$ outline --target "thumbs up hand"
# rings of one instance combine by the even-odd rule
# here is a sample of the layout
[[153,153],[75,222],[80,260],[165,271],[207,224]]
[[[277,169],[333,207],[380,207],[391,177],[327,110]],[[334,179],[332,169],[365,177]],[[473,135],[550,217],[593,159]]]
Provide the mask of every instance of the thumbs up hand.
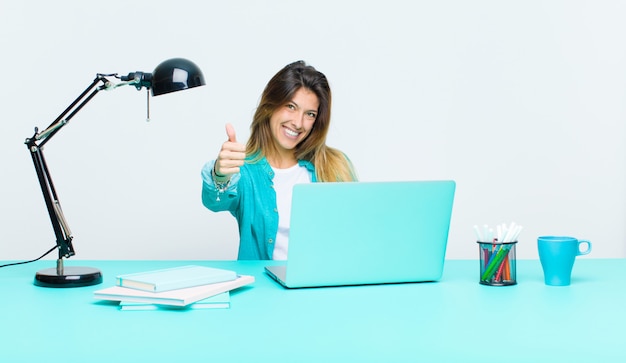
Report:
[[234,174],[239,173],[240,167],[244,164],[245,154],[245,145],[238,143],[236,138],[236,134],[234,128],[231,124],[226,124],[226,132],[228,139],[222,146],[215,163],[214,172],[219,179],[227,179]]

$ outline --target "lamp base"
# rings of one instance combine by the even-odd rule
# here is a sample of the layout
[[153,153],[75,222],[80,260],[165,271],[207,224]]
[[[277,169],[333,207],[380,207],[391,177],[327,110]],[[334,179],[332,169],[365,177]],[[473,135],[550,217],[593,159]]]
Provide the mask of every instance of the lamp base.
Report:
[[61,274],[58,273],[56,268],[49,268],[38,271],[35,276],[34,285],[44,287],[64,288],[90,286],[100,284],[103,280],[101,271],[97,269],[89,267],[71,266],[64,267]]

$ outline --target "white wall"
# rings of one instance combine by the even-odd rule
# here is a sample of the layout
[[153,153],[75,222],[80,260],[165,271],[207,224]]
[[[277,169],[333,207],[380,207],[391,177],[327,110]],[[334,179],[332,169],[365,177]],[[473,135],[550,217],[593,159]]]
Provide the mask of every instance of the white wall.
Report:
[[205,211],[200,202],[200,167],[215,156],[225,137],[224,123],[233,122],[243,142],[256,104],[267,80],[285,64],[302,58],[327,74],[334,92],[333,122],[329,144],[345,151],[355,162],[362,180],[454,179],[458,183],[447,258],[476,258],[473,224],[514,222],[526,226],[518,246],[518,258],[536,258],[536,236],[544,234],[567,234],[591,239],[595,247],[590,257],[625,257],[626,91],[626,1],[355,1],[174,1],[42,1],[0,1],[1,128],[0,261],[33,259],[54,245],[54,238],[24,138],[32,135],[34,126],[45,127],[100,73],[152,71],[160,61],[174,57],[190,58],[203,69],[208,86],[152,99],[152,122],[145,123],[145,94],[129,87],[99,95],[46,145],[46,157],[75,240],[76,259],[230,259],[236,257],[237,228],[232,216]]

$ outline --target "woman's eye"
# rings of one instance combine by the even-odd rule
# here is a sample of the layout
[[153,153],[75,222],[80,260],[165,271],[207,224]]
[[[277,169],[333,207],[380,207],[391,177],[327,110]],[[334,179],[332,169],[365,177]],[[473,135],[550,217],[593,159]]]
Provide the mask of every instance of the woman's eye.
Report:
[[308,112],[310,113],[307,113],[307,116],[314,119],[316,118],[316,113],[312,112]]
[[295,110],[296,109],[295,105],[291,104],[287,104],[287,107],[292,110]]

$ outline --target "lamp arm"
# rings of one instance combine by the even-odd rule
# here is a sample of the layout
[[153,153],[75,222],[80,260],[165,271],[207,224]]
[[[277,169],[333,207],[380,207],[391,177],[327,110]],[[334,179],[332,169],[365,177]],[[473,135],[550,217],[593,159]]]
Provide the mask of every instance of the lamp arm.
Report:
[[74,255],[74,249],[72,243],[73,238],[64,217],[45,159],[42,152],[42,149],[35,144],[31,143],[29,147],[31,155],[39,182],[47,208],[49,217],[55,234],[57,247],[59,251],[59,259],[63,257],[70,257]]
[[[106,85],[109,81],[102,75],[98,74],[91,84],[43,131],[39,133],[37,128],[35,129],[35,133],[31,139],[34,139],[39,142],[39,147],[41,147],[57,132],[74,117],[76,113],[82,109],[97,93],[103,86],[99,87],[94,90],[98,83],[102,82]],[[94,91],[90,94],[89,94],[92,90]],[[69,112],[69,116],[65,117],[68,114]]]
[[[65,218],[43,153],[43,145],[48,141],[64,126],[102,89],[106,89],[110,88],[110,82],[106,79],[105,75],[98,74],[92,83],[44,130],[40,133],[35,127],[35,134],[31,137],[26,139],[25,143],[31,155],[38,179],[44,198],[51,223],[55,234],[57,247],[59,251],[59,259],[71,257],[75,254],[72,242],[73,237]],[[101,82],[105,83],[102,86],[95,88]]]

